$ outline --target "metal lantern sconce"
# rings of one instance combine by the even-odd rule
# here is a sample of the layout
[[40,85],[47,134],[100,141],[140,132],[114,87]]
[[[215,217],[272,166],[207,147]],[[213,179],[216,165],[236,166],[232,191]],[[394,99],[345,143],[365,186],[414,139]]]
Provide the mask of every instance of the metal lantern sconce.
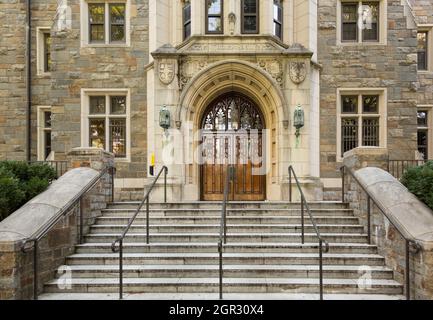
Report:
[[159,122],[161,127],[165,130],[169,129],[171,126],[171,115],[169,109],[165,105],[161,108],[160,113]]
[[299,103],[295,109],[294,116],[294,126],[296,129],[296,134],[295,132],[296,138],[296,143],[297,147],[299,147],[300,129],[304,127],[305,123],[305,116],[304,111],[302,108],[300,104]]

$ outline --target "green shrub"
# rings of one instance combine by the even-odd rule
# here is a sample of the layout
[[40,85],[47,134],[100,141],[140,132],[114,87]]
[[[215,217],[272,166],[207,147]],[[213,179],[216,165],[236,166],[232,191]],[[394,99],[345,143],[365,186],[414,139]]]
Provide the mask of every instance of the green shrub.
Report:
[[433,161],[428,161],[425,165],[408,169],[401,179],[401,181],[408,189],[411,192],[419,198],[423,202],[433,210]]
[[15,178],[11,172],[4,169],[5,168],[0,168],[0,221],[7,217],[11,213],[18,209],[22,205],[26,198],[25,193],[21,188],[19,180]]
[[42,163],[28,164],[26,162],[10,161],[0,162],[0,220],[2,220],[33,198],[47,189],[50,184],[56,177],[56,172],[52,167],[47,164]]

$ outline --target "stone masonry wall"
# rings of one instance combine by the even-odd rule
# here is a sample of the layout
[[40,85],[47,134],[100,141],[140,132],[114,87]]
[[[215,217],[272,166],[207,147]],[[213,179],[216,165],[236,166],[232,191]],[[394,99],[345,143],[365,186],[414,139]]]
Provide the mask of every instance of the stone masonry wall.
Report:
[[408,29],[406,17],[400,0],[387,0],[388,45],[336,45],[337,29],[336,21],[337,5],[337,0],[323,0],[318,2],[318,35],[319,61],[323,66],[321,76],[321,178],[335,178],[339,177],[337,158],[337,140],[336,133],[337,123],[336,110],[337,88],[387,88],[388,92],[387,119],[387,142],[391,159],[410,159],[414,158],[417,146],[416,127],[416,89],[417,85],[416,30]]
[[68,4],[72,11],[72,30],[53,32],[53,59],[54,63],[52,75],[51,94],[53,117],[53,150],[56,154],[56,160],[61,160],[72,148],[81,146],[81,89],[111,89],[115,88],[130,89],[131,99],[131,162],[116,162],[117,173],[116,178],[145,178],[147,158],[146,127],[147,122],[146,117],[146,75],[144,70],[149,58],[148,41],[148,0],[131,0],[131,47],[80,47],[80,0],[69,0]]
[[[116,88],[129,89],[131,94],[131,163],[121,162],[117,164],[117,178],[143,178],[147,169],[146,116],[147,107],[146,102],[146,76],[144,68],[149,62],[148,35],[148,0],[131,0],[131,47],[97,47],[81,48],[80,37],[80,0],[68,0],[67,4],[72,9],[72,29],[58,32],[55,27],[58,0],[33,0],[32,6],[32,159],[37,160],[37,106],[51,106],[53,114],[52,129],[52,145],[56,160],[64,160],[70,150],[81,145],[81,89],[111,89]],[[25,1],[15,1],[0,2],[1,34],[0,49],[0,159],[26,160],[26,124],[25,17]],[[51,28],[53,71],[48,75],[37,75],[37,31],[38,27]]]
[[12,159],[25,160],[26,136],[26,101],[25,68],[25,40],[26,35],[25,26],[25,1],[21,0],[0,1],[0,4],[0,71],[0,160]]
[[[423,72],[418,74],[419,82],[420,86],[417,97],[418,105],[433,105],[433,72]],[[411,2],[416,21],[419,24],[433,24],[433,3],[429,0],[410,0]]]

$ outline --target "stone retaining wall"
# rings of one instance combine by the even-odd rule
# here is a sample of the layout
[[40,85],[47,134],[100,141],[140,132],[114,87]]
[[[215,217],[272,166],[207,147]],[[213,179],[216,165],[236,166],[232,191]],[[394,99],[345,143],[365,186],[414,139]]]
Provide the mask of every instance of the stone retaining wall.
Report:
[[[69,154],[70,166],[74,168],[52,184],[48,190],[33,199],[6,219],[0,223],[0,300],[9,299],[29,299],[33,298],[34,270],[34,250],[22,253],[23,242],[28,239],[32,239],[43,231],[46,227],[55,222],[55,224],[50,230],[38,243],[38,293],[42,292],[44,283],[54,278],[60,267],[65,264],[65,258],[74,252],[75,247],[79,242],[79,222],[80,202],[82,207],[83,221],[83,235],[88,234],[89,227],[95,223],[95,219],[101,215],[101,210],[106,208],[111,190],[111,177],[107,174],[88,192],[83,196],[82,200],[75,203],[76,197],[94,181],[106,167],[112,164],[114,156],[97,149],[77,149]],[[69,209],[62,214],[63,209]],[[72,203],[73,207],[68,208]]]
[[[382,149],[373,150],[359,148],[345,154],[344,164],[354,172],[357,179],[361,182],[362,186],[368,190],[376,202],[386,213],[389,219],[384,216],[377,206],[372,204],[371,219],[371,235],[372,243],[378,246],[379,254],[385,257],[386,265],[393,270],[395,279],[401,283],[405,284],[406,256],[406,243],[403,237],[394,225],[404,232],[406,238],[414,239],[420,246],[420,251],[416,254],[411,246],[410,261],[410,294],[412,299],[433,299],[433,212],[422,203],[399,182],[380,167],[386,167],[387,151]],[[367,232],[367,195],[348,173],[345,180],[346,190],[345,201],[349,203]]]

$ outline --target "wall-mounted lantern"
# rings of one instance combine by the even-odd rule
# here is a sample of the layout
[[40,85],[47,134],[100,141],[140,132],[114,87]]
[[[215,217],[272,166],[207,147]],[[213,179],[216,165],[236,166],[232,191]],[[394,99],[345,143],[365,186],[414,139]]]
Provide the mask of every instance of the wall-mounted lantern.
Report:
[[165,105],[161,108],[160,113],[160,117],[159,121],[160,127],[161,127],[165,130],[169,129],[171,126],[171,115],[169,109]]
[[296,134],[295,132],[296,138],[296,144],[298,148],[299,146],[299,144],[300,130],[304,127],[305,123],[305,118],[304,111],[299,103],[295,109],[294,116],[294,126],[296,129]]

